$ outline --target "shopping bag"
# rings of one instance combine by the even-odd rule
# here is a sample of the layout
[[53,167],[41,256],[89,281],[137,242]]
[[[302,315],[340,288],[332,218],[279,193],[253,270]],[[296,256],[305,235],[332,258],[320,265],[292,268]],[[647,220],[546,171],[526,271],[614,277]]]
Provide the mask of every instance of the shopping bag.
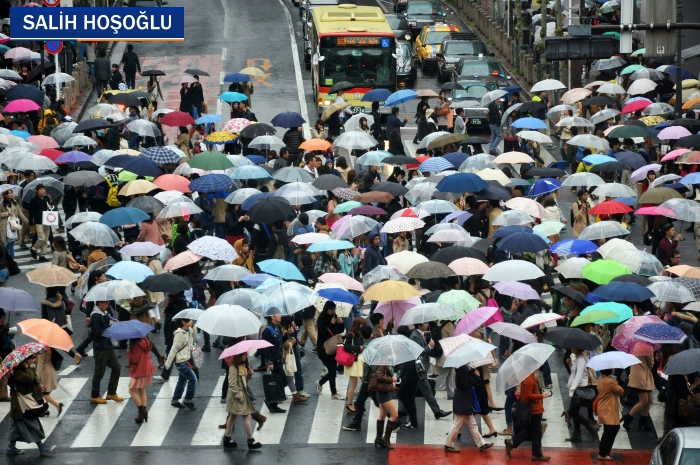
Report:
[[286,379],[278,373],[267,373],[262,376],[263,383],[265,402],[283,402],[286,398],[285,393]]
[[47,226],[59,226],[59,216],[58,212],[54,211],[43,211],[42,214],[42,225]]

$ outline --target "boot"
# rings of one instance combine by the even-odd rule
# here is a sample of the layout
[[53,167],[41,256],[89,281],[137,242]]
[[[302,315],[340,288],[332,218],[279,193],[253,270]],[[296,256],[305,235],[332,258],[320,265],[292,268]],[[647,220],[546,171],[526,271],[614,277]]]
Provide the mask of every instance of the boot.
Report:
[[259,431],[263,426],[267,418],[267,417],[263,415],[256,411],[252,415],[251,413],[251,418],[258,423],[257,431],[258,430]]
[[386,426],[386,427],[383,438],[382,439],[387,449],[393,449],[394,447],[392,446],[390,441],[392,432],[395,430],[396,426],[396,422],[395,422],[388,420]]
[[143,423],[146,419],[146,411],[145,407],[139,405],[138,410],[138,414],[136,418],[135,417],[135,422],[139,424]]
[[581,432],[580,430],[574,430],[571,435],[567,440],[568,441],[573,443],[574,442],[580,442],[582,441]]
[[644,416],[640,417],[640,429],[642,429],[645,431],[653,431],[654,428],[649,416]]
[[623,416],[621,420],[622,425],[625,429],[629,431],[631,427],[631,424],[634,418],[628,413]]
[[375,447],[386,448],[386,446],[384,442],[383,443],[383,438],[385,422],[384,420],[377,420],[376,423],[376,429],[377,431],[374,443]]
[[224,436],[223,439],[223,447],[224,449],[235,448],[237,447],[237,443],[231,440],[231,437]]
[[308,398],[303,397],[297,393],[296,393],[292,395],[294,403],[303,403],[308,401]]
[[144,418],[144,421],[147,422],[148,420],[148,411],[146,406],[142,406],[142,410]]

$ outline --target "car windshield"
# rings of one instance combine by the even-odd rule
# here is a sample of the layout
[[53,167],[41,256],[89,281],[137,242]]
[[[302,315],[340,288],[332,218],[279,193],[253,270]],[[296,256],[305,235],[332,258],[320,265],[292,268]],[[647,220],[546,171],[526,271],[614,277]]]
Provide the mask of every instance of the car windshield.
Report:
[[405,18],[401,17],[388,17],[386,18],[392,30],[403,30],[408,29],[408,26],[406,21]]
[[447,55],[455,56],[466,55],[472,55],[487,54],[488,51],[484,43],[480,41],[469,41],[467,42],[449,42],[443,52]]
[[320,65],[321,76],[320,85],[331,86],[335,83],[343,81],[348,81],[357,86],[389,86],[394,84],[395,78],[395,63],[392,55],[396,49],[358,48],[321,48],[321,54],[324,58]]
[[451,34],[451,32],[449,31],[446,31],[442,32],[428,32],[426,35],[425,40],[425,44],[440,44],[445,37]]
[[439,3],[409,3],[406,13],[409,15],[432,15],[436,14],[441,11]]
[[476,83],[459,83],[466,89],[458,89],[454,91],[454,100],[470,100],[477,99],[479,100],[490,91],[497,90],[496,83],[488,81],[490,82]]
[[682,451],[681,457],[677,465],[700,465],[700,449],[687,449],[687,448]]
[[490,75],[494,72],[501,73],[501,68],[499,63],[495,61],[486,61],[474,60],[464,62],[459,75],[462,76],[468,76],[472,77],[476,75],[481,76],[486,76]]
[[402,58],[409,58],[411,55],[411,51],[409,46],[405,43],[400,43],[398,49],[399,47],[399,53]]

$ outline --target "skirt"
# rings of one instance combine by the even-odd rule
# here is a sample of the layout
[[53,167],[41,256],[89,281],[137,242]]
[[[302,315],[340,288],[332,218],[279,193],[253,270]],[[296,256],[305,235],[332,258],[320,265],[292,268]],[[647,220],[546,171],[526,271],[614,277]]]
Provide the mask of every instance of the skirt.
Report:
[[152,384],[152,376],[147,376],[144,377],[131,378],[128,387],[131,389],[142,389]]
[[377,401],[380,405],[388,402],[392,401],[392,397],[390,392],[374,391],[372,391],[376,393],[376,397]]
[[38,418],[27,419],[23,418],[16,420],[12,419],[10,428],[9,441],[14,442],[16,441],[28,443],[35,443],[44,439],[45,435],[42,425]]
[[363,374],[363,361],[359,358],[349,367],[344,367],[344,375],[347,376],[361,377]]

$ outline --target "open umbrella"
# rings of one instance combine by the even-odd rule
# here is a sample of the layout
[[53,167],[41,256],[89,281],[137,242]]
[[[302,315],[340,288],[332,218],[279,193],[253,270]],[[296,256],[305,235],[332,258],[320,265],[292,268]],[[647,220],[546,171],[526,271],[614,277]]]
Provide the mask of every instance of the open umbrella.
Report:
[[427,279],[446,278],[455,275],[454,271],[448,266],[441,263],[428,261],[428,262],[416,264],[406,273],[409,278],[420,279]]
[[582,317],[590,313],[597,312],[611,312],[615,314],[615,317],[611,316],[600,319],[591,320],[601,324],[610,323],[619,323],[632,318],[633,314],[632,309],[626,305],[614,302],[598,302],[588,307],[581,312]]
[[263,340],[245,340],[231,346],[227,348],[223,351],[219,357],[219,360],[223,360],[233,356],[245,353],[248,353],[253,350],[259,350],[264,349],[268,347],[272,347],[272,344],[267,341]]
[[613,260],[608,260],[604,259],[586,264],[582,269],[582,273],[584,278],[592,281],[598,284],[607,284],[615,277],[625,274],[631,274],[632,272],[626,267]]
[[538,341],[531,332],[513,323],[497,322],[487,325],[490,328],[501,336],[517,340],[526,344],[536,343]]
[[621,352],[613,351],[594,356],[587,362],[586,367],[596,371],[614,369],[623,370],[629,367],[629,366],[641,363],[641,361],[635,356]]
[[109,276],[115,279],[127,279],[139,283],[143,281],[148,277],[154,275],[154,272],[147,266],[141,263],[132,261],[122,261],[115,264],[108,269],[106,273]]
[[671,281],[662,281],[658,282],[655,282],[648,286],[648,289],[654,292],[655,296],[652,300],[652,302],[666,302],[685,303],[692,302],[696,300],[692,292],[685,286],[677,282]]
[[454,315],[445,319],[457,321],[461,319],[468,313],[477,308],[481,305],[480,302],[473,297],[467,292],[463,290],[450,290],[439,295],[437,302],[449,306],[454,311]]
[[660,348],[660,345],[649,344],[641,341],[633,337],[635,332],[640,328],[646,324],[664,323],[663,321],[654,315],[644,315],[642,316],[634,316],[623,323],[615,329],[614,335],[612,341],[612,346],[618,350],[630,354],[634,354],[636,346],[646,346],[650,353]]
[[248,215],[253,223],[271,224],[277,221],[284,220],[294,211],[290,203],[283,198],[275,196],[270,197],[266,197],[259,200],[248,210]]
[[42,318],[30,318],[17,323],[23,334],[47,345],[61,350],[68,351],[74,346],[73,342],[69,334],[62,328],[55,323]]
[[187,244],[187,248],[198,254],[213,260],[228,262],[235,260],[238,256],[233,246],[228,242],[226,240],[211,236],[204,236]]
[[182,291],[189,290],[192,286],[190,282],[179,276],[167,273],[147,277],[139,286],[143,289],[153,292],[160,292],[177,293]]
[[545,340],[553,343],[561,348],[568,349],[594,350],[602,344],[599,338],[584,331],[578,328],[573,328],[558,327],[554,328],[549,328],[546,335],[542,337]]
[[258,265],[262,271],[271,275],[279,277],[286,280],[307,281],[296,266],[291,263],[284,260],[276,259],[267,259],[258,263]]
[[104,331],[103,336],[115,340],[141,339],[151,332],[154,328],[153,326],[135,319],[117,322]]
[[534,372],[547,361],[548,357],[555,351],[554,347],[546,344],[538,343],[531,343],[514,352],[501,366],[498,371],[497,382],[496,384],[497,392],[501,393],[510,388],[519,384],[528,376]]
[[383,265],[379,265],[368,273],[363,275],[362,284],[365,289],[367,289],[373,285],[381,282],[387,280],[402,281],[407,282],[408,278],[405,274],[393,266]]
[[364,301],[370,301],[385,302],[395,300],[406,300],[412,297],[416,297],[420,295],[418,291],[414,287],[403,281],[384,281],[372,285],[367,289],[363,295]]
[[229,337],[242,337],[257,334],[260,328],[260,319],[252,312],[238,305],[216,305],[209,308],[200,316],[197,322],[197,327],[203,330],[211,333]]
[[686,334],[679,328],[663,323],[655,324],[645,324],[634,333],[633,337],[646,342],[654,344],[679,344],[687,338]]
[[374,366],[381,365],[394,366],[411,361],[415,361],[423,353],[423,348],[418,344],[406,337],[401,335],[389,335],[375,339],[365,346],[363,353],[363,359],[364,363]]
[[480,327],[491,318],[500,310],[496,307],[479,307],[469,312],[460,320],[455,329],[454,335],[458,335],[463,334],[468,335]]
[[448,367],[457,368],[477,361],[478,360],[487,357],[491,359],[490,352],[496,349],[496,346],[485,342],[476,340],[474,343],[465,345],[454,350],[448,355],[443,363],[443,367]]
[[217,304],[221,305],[225,304],[238,305],[244,308],[252,308],[256,306],[260,298],[261,294],[252,289],[241,288],[237,288],[233,290],[223,293],[217,300]]
[[484,274],[483,279],[487,281],[497,282],[498,281],[526,281],[538,278],[545,275],[541,269],[529,262],[522,260],[508,260],[503,262],[496,264],[490,268],[488,272]]
[[663,371],[667,375],[686,375],[697,372],[700,365],[700,349],[686,349],[674,355],[665,365]]
[[99,222],[113,228],[130,224],[136,224],[150,219],[150,215],[136,208],[126,207],[122,207],[114,209],[108,211],[100,217]]
[[105,224],[92,221],[82,223],[72,230],[68,231],[76,240],[84,244],[105,247],[114,247],[120,240],[119,238],[110,227]]
[[43,353],[49,346],[42,342],[30,342],[28,343],[16,348],[5,357],[0,368],[0,379],[7,377],[21,362],[35,355]]
[[416,252],[404,250],[395,254],[391,254],[387,259],[387,263],[402,273],[407,273],[414,267],[419,264],[428,262],[429,260],[424,256]]

